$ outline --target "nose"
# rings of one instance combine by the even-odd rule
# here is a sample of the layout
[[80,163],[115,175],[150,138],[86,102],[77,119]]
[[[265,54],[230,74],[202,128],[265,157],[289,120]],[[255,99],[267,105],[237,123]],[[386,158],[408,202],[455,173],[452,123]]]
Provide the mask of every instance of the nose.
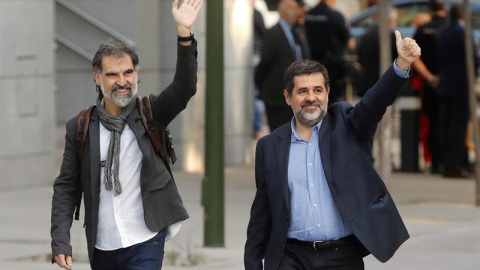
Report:
[[306,97],[307,100],[311,102],[315,101],[316,99],[316,98],[313,92],[308,92],[308,95]]
[[126,82],[126,80],[124,76],[122,75],[124,74],[119,74],[119,79],[118,77],[117,84],[120,86],[125,86]]

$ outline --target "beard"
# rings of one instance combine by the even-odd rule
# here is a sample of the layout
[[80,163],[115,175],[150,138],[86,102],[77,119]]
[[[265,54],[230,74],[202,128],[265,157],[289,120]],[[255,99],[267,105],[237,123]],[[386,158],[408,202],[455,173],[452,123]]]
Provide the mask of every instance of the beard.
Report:
[[[103,80],[101,80],[101,86],[102,93],[104,97],[109,99],[115,104],[119,107],[122,108],[126,107],[128,105],[136,98],[138,90],[138,83],[133,89],[131,84],[127,82],[124,86],[120,86],[116,83],[111,87],[111,91],[108,93],[106,93],[103,82]],[[128,91],[127,94],[117,94],[116,91],[120,89],[125,89]]]
[[[327,101],[325,105],[325,109],[323,109],[321,105],[323,105],[318,100],[313,102],[305,101],[300,104],[300,110],[297,111],[292,107],[293,112],[296,119],[297,120],[298,120],[300,124],[306,127],[312,127],[319,123],[325,116],[327,112],[328,100],[327,98]],[[317,108],[312,111],[307,111],[303,109],[303,107],[308,106],[313,106],[311,105],[318,106],[318,108]]]

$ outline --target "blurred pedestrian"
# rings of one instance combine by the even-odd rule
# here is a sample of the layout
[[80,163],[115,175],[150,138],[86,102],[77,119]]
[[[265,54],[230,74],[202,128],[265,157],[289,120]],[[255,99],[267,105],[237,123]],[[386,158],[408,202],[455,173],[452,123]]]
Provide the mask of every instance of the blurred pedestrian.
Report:
[[260,98],[264,101],[266,109],[268,124],[271,131],[291,120],[293,114],[291,108],[286,104],[282,95],[283,87],[282,81],[284,73],[288,66],[296,60],[303,59],[308,50],[302,46],[306,43],[301,42],[295,30],[300,14],[300,7],[297,1],[293,0],[282,0],[278,7],[280,18],[279,22],[274,26],[266,31],[263,39],[260,62],[255,71],[255,82],[260,91]]
[[436,50],[437,38],[437,31],[447,22],[446,11],[442,0],[430,0],[428,4],[431,21],[419,27],[413,37],[422,49],[422,56],[414,62],[412,66],[423,78],[423,82],[422,111],[428,118],[428,141],[430,154],[432,159],[431,168],[431,173],[442,173],[444,164],[442,149],[440,143],[440,123],[439,114],[439,99],[434,90],[438,84],[438,59]]
[[468,157],[468,153],[466,145],[466,136],[469,117],[469,105],[468,82],[466,64],[465,41],[465,30],[462,12],[462,8],[460,4],[452,4],[450,8],[449,17],[449,21],[444,27],[439,30],[437,38],[437,55],[439,62],[439,81],[438,86],[435,90],[440,99],[440,133],[442,134],[441,147],[444,151],[444,166],[443,177],[449,177],[472,178],[473,176],[468,172],[469,166]]
[[[253,21],[254,31],[254,51],[253,56],[252,63],[254,71],[258,65],[260,61],[261,54],[262,42],[264,35],[266,31],[266,27],[261,12],[254,7]],[[253,126],[254,138],[260,138],[263,127],[263,116],[265,109],[264,102],[260,98],[260,93],[258,87],[254,84],[254,103]],[[253,0],[254,3],[258,0]]]
[[305,20],[306,31],[309,42],[312,55],[312,59],[322,63],[329,71],[332,90],[330,94],[331,101],[344,100],[346,88],[346,66],[344,56],[350,36],[348,27],[343,15],[332,8],[338,0],[321,0],[318,5],[311,9],[306,15]]
[[[420,134],[420,141],[423,158],[423,161],[425,165],[424,169],[431,169],[432,158],[430,154],[428,135],[429,137],[429,123],[428,118],[424,110],[420,110],[420,126],[419,130]],[[425,83],[423,78],[414,68],[411,77],[411,86],[412,90],[417,92],[421,100],[424,100],[424,91],[425,93],[424,85]],[[418,12],[414,18],[413,23],[416,30],[420,27],[431,21],[431,15],[426,12]]]
[[[359,87],[357,90],[357,96],[362,97],[366,92],[369,89],[377,82],[380,76],[380,43],[378,22],[366,30],[366,31],[360,38],[356,49],[358,57],[358,60],[361,66],[361,73]],[[396,25],[398,16],[397,11],[391,7],[389,10],[389,17],[388,24],[390,29],[391,47],[391,52],[392,62],[397,56],[397,50],[396,50],[394,29]]]
[[371,253],[382,262],[389,260],[402,243],[408,239],[409,235],[394,203],[384,183],[373,168],[370,141],[388,106],[392,104],[407,80],[410,65],[420,54],[420,49],[413,39],[403,38],[396,31],[396,45],[399,56],[394,63],[360,101],[355,107],[345,102],[336,103],[328,107],[330,87],[327,69],[318,62],[310,60],[295,61],[286,71],[284,97],[295,113],[291,121],[259,140],[256,151],[255,168],[256,194],[252,205],[244,256],[245,270],[336,269],[364,270],[363,257]]
[[[53,185],[54,192],[52,200],[51,223],[51,243],[53,260],[61,268],[72,269],[72,247],[70,243],[70,232],[75,210],[77,219],[79,203],[83,193],[85,214],[84,227],[86,231],[87,247],[91,269],[134,269],[157,270],[161,269],[164,251],[164,242],[175,235],[188,215],[169,170],[169,166],[161,154],[157,154],[140,118],[139,109],[136,105],[138,70],[138,54],[121,42],[112,40],[100,45],[92,61],[94,81],[99,94],[96,105],[85,123],[89,123],[87,136],[82,147],[79,141],[77,116],[67,123],[65,139],[65,148],[60,173]],[[197,74],[197,44],[190,31],[203,4],[202,0],[184,1],[181,5],[175,0],[172,5],[172,13],[176,26],[178,37],[177,45],[178,57],[176,73],[172,83],[158,95],[150,95],[151,112],[155,115],[150,126],[157,130],[162,130],[186,107],[189,100],[196,92]],[[82,122],[80,117],[78,123]]]

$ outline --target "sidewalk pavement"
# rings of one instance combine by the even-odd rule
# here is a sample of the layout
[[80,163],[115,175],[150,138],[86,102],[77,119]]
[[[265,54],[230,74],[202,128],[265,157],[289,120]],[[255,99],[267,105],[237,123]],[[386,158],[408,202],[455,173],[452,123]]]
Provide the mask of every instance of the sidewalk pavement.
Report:
[[[452,270],[471,270],[480,269],[480,208],[474,207],[475,195],[475,182],[471,180],[446,180],[438,176],[419,174],[394,173],[387,181],[389,189],[409,230],[411,237],[397,252],[393,258],[384,265],[370,256],[365,259],[366,269],[375,270],[387,269],[392,270],[414,270],[419,269]],[[238,270],[243,269],[243,251],[250,208],[255,191],[253,167],[227,167],[225,173],[225,248],[203,248],[203,209],[200,203],[202,174],[173,172],[180,192],[191,217],[183,225],[178,235],[166,245],[166,252],[163,269],[169,270],[202,269],[221,269]],[[48,185],[21,189],[0,190],[0,270],[26,270],[61,269],[49,263],[50,243],[50,214],[52,187]],[[86,243],[81,221],[74,221],[71,233],[71,242],[74,249],[74,270],[89,269],[86,252]]]

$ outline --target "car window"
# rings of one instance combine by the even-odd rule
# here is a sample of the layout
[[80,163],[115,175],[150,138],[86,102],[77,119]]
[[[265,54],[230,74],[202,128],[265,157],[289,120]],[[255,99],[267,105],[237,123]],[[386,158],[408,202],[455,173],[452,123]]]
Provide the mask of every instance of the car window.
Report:
[[[408,27],[413,26],[413,22],[415,17],[417,13],[422,12],[427,12],[428,9],[425,3],[418,3],[416,4],[412,4],[397,6],[396,8],[398,16],[397,27]],[[366,27],[374,24],[377,18],[377,12],[375,12],[351,24],[352,27]]]
[[414,19],[416,15],[420,12],[428,12],[428,7],[424,4],[414,4],[410,5],[399,6],[396,8],[398,14],[397,27],[409,27],[413,26]]

